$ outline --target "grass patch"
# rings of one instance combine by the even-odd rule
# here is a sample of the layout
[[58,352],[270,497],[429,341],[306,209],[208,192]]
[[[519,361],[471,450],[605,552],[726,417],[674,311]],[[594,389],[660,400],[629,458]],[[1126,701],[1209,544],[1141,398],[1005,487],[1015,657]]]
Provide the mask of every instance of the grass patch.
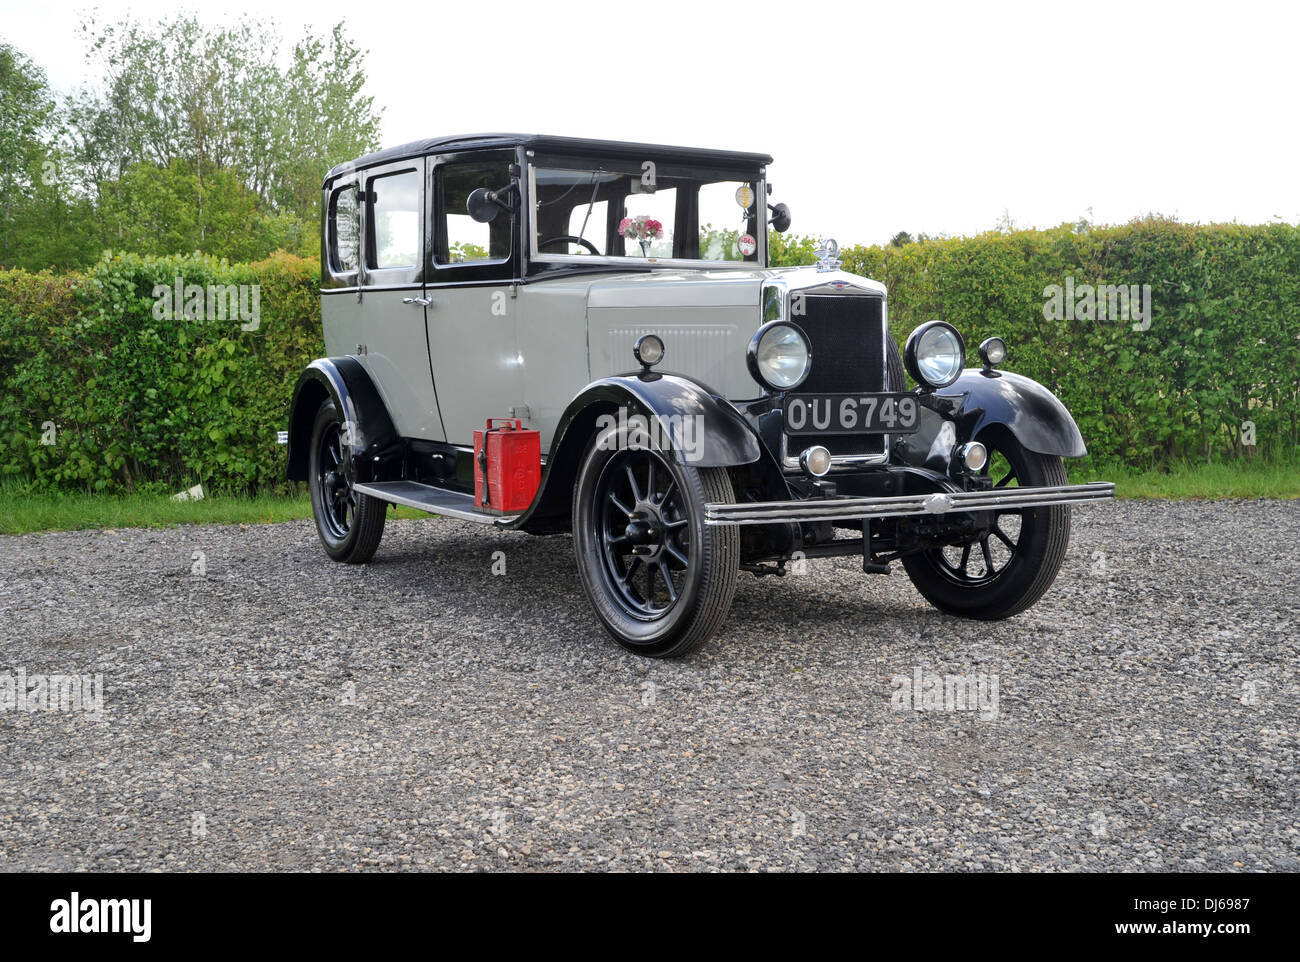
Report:
[[165,526],[182,524],[247,523],[270,523],[311,517],[311,506],[308,496],[271,495],[254,497],[213,496],[197,501],[176,502],[164,494],[142,494],[115,496],[72,493],[21,493],[0,491],[0,533],[12,535],[41,531]]
[[[309,495],[265,495],[254,497],[210,496],[198,501],[174,502],[169,495],[148,493],[118,496],[50,492],[40,493],[0,490],[0,534],[13,535],[44,531],[117,528],[161,527],[184,524],[260,524],[312,518]],[[390,517],[405,518],[428,518],[429,514],[400,506]]]
[[[0,534],[11,535],[43,531],[164,526],[184,524],[208,524],[269,523],[311,518],[310,500],[306,494],[247,497],[211,496],[199,501],[175,502],[169,495],[152,493],[122,496],[58,493],[32,493],[17,489],[0,489]],[[1122,466],[1093,465],[1086,462],[1069,466],[1072,483],[1100,480],[1114,481],[1121,499],[1300,499],[1300,464],[1261,462],[1183,464],[1166,471],[1138,471]],[[405,506],[390,510],[389,518],[429,518],[428,514]]]
[[1234,499],[1300,499],[1300,462],[1291,464],[1259,461],[1244,461],[1229,463],[1178,464],[1167,470],[1140,471],[1123,466],[1088,465],[1073,469],[1067,464],[1072,484],[1100,480],[1115,482],[1117,497],[1123,499],[1186,499],[1209,500]]

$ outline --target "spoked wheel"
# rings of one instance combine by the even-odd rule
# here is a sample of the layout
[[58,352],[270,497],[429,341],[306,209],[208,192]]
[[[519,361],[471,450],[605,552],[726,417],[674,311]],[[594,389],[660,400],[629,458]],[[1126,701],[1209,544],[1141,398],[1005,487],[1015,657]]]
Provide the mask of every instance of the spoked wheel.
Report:
[[[1035,604],[1053,582],[1063,561],[1070,533],[1070,507],[1066,505],[997,510],[990,512],[988,531],[972,542],[941,547],[903,556],[904,567],[919,592],[938,609],[960,616],[989,620],[1007,618]],[[1061,485],[1069,483],[1061,459],[1024,450],[1010,435],[994,438],[981,438],[989,449],[989,460],[982,473],[992,479],[994,488]]]
[[357,500],[357,496],[348,483],[341,427],[335,422],[326,425],[319,441],[320,458],[322,471],[317,478],[323,509],[320,521],[334,539],[342,539],[346,537],[354,519]]
[[723,469],[701,469],[679,464],[671,453],[645,448],[629,449],[617,430],[599,436],[586,453],[575,491],[573,521],[575,552],[583,585],[603,625],[620,644],[636,653],[654,657],[673,657],[685,654],[713,636],[730,607],[738,575],[739,539],[735,526],[705,526],[705,504],[734,500],[729,478]]
[[328,400],[321,405],[313,426],[309,474],[313,512],[319,537],[326,551],[334,560],[357,564],[367,562],[373,557],[382,537],[387,507],[385,502],[358,493],[353,489],[352,462],[341,419],[333,402]]
[[[959,546],[948,546],[934,552],[934,559],[945,574],[960,585],[977,586],[990,583],[1010,564],[1018,548],[1022,532],[1023,508],[990,512],[989,532],[976,541]],[[981,474],[992,479],[994,488],[1019,487],[1015,469],[1001,451],[991,448],[989,460]]]
[[677,601],[690,569],[689,515],[670,469],[657,453],[642,451],[629,453],[606,464],[598,481],[596,495],[600,508],[597,524],[604,555],[602,573],[628,613],[653,619],[666,612]]

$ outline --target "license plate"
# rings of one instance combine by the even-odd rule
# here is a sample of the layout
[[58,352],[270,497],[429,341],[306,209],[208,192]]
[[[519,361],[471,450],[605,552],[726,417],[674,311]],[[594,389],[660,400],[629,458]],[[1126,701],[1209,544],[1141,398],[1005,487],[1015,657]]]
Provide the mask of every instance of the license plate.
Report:
[[877,433],[912,433],[918,430],[919,406],[915,395],[904,393],[867,393],[861,394],[793,395],[787,397],[785,409],[785,429],[788,434],[805,435],[823,435]]

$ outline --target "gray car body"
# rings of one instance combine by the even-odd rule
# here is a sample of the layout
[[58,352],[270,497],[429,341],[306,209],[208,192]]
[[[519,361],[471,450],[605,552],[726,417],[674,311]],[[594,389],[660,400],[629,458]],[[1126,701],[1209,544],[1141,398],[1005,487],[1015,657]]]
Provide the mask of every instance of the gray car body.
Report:
[[[638,370],[631,348],[642,334],[655,333],[665,341],[666,354],[657,370],[687,376],[734,403],[755,399],[764,394],[747,369],[746,348],[763,319],[761,304],[764,285],[777,282],[791,291],[838,281],[884,298],[884,285],[842,272],[819,272],[812,268],[756,269],[712,269],[701,267],[537,279],[528,283],[428,290],[428,306],[403,304],[397,292],[367,292],[361,306],[345,292],[325,294],[322,302],[325,343],[329,356],[357,356],[376,384],[400,436],[468,445],[488,414],[504,416],[510,409],[525,415],[526,426],[540,431],[543,451],[549,450],[560,422],[573,399],[593,380]],[[504,313],[493,313],[494,295],[505,305]],[[432,375],[424,365],[431,356]]]

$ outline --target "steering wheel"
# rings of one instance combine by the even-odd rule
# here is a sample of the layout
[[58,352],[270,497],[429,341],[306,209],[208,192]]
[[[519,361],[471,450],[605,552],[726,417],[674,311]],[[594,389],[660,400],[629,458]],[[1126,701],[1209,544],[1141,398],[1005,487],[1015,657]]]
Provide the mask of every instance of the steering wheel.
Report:
[[578,244],[588,249],[592,255],[600,256],[599,250],[590,242],[580,237],[572,235],[562,235],[544,240],[538,242],[538,249],[563,242]]

